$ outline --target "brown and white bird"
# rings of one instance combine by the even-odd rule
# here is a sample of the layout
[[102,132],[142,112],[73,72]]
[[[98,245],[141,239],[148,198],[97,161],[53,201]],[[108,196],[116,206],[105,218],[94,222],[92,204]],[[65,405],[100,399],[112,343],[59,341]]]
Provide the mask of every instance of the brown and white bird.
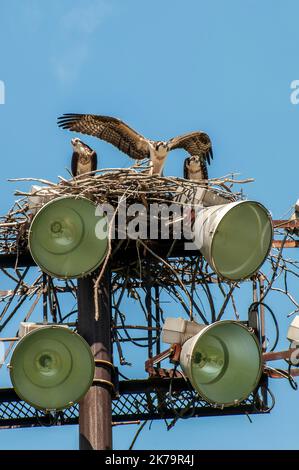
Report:
[[97,155],[95,151],[82,141],[78,138],[73,138],[71,142],[73,149],[71,168],[72,174],[74,177],[97,170]]
[[210,139],[204,132],[198,131],[185,134],[171,139],[167,141],[156,141],[150,140],[135,131],[122,121],[114,117],[86,114],[65,114],[58,118],[58,125],[64,129],[94,136],[103,140],[113,145],[130,157],[137,160],[150,159],[150,175],[156,174],[161,175],[167,158],[168,152],[175,149],[185,149],[191,156],[197,155],[209,164],[212,157],[213,159],[212,147]]
[[[292,215],[289,220],[292,221],[299,221],[299,199],[295,202],[294,211]],[[298,238],[299,234],[299,228],[291,228],[293,229],[289,229],[290,233],[297,236]]]
[[184,178],[193,181],[200,182],[203,180],[208,180],[208,172],[206,160],[201,156],[197,155],[193,155],[193,156],[186,158],[184,162]]

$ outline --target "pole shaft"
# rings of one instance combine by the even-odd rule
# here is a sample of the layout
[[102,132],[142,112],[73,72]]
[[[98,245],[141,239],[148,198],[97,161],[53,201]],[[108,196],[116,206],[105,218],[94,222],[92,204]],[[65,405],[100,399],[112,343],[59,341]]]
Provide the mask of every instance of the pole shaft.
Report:
[[[111,369],[100,362],[96,363],[95,379],[94,383],[80,403],[79,414],[80,450],[106,450],[112,448],[112,417],[111,388],[106,384],[111,382]],[[91,276],[78,280],[78,333],[83,336],[90,346],[94,356],[95,360],[106,361],[111,362],[111,323],[110,273],[107,269],[100,284],[100,291],[98,296],[99,308],[99,320],[95,321],[94,290],[94,277]]]

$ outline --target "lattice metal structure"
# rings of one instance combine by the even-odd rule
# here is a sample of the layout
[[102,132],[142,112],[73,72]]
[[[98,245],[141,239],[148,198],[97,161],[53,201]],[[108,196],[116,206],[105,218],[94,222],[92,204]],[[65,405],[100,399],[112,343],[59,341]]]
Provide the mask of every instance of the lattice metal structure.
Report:
[[[211,405],[200,398],[197,393],[190,388],[186,389],[185,379],[174,379],[172,396],[167,391],[170,379],[154,380],[121,381],[118,397],[113,400],[112,415],[114,424],[139,420],[155,420],[159,419],[170,420],[184,419],[194,417],[265,413],[267,410],[260,409],[257,399],[252,395],[238,406],[221,409]],[[13,427],[24,427],[58,425],[69,425],[78,423],[79,408],[78,404],[59,412],[46,414],[21,401],[12,389],[1,389],[0,394],[0,428]]]

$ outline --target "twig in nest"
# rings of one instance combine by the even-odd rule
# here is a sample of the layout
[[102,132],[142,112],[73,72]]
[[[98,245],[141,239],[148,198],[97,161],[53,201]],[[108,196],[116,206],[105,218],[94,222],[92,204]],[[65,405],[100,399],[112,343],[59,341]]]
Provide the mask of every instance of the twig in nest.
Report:
[[114,212],[110,222],[108,236],[108,249],[102,268],[98,277],[95,282],[94,287],[94,291],[95,313],[95,320],[98,321],[99,319],[99,310],[98,293],[99,285],[106,268],[111,254],[112,248],[111,241],[113,226],[114,221],[120,205],[125,199],[125,197],[126,193],[124,193],[117,206],[117,207]]

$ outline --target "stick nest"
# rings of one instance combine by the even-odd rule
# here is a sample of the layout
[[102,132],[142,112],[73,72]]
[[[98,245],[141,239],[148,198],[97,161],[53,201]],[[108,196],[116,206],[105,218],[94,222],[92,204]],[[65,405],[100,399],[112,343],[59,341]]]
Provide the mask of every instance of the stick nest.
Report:
[[34,178],[18,178],[9,181],[20,182],[27,182],[41,187],[39,189],[28,191],[16,190],[15,194],[18,198],[6,215],[0,217],[0,254],[14,254],[25,250],[27,246],[28,230],[33,217],[30,205],[29,197],[40,196],[42,206],[44,202],[58,197],[67,196],[84,197],[98,204],[108,203],[117,210],[120,198],[125,199],[127,204],[139,203],[147,207],[153,203],[164,203],[171,204],[179,194],[183,194],[191,198],[198,187],[207,187],[216,193],[231,201],[239,200],[241,196],[241,192],[233,192],[232,185],[238,183],[245,183],[253,180],[235,180],[233,176],[205,181],[201,184],[180,178],[174,177],[149,176],[146,169],[132,167],[128,169],[105,169],[89,174],[69,179],[58,177],[59,181],[55,183],[44,179]]

